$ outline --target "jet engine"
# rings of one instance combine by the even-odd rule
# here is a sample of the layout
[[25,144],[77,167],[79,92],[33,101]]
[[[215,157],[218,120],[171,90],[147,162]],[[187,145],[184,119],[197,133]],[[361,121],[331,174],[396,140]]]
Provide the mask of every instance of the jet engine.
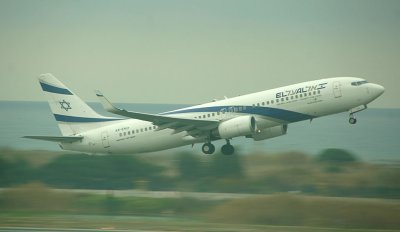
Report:
[[287,133],[288,125],[282,125],[273,127],[269,128],[266,128],[262,130],[258,130],[253,133],[249,136],[247,136],[245,137],[252,138],[256,141],[259,141],[267,139],[272,138],[279,136],[284,135]]
[[241,116],[239,117],[233,118],[226,121],[220,123],[217,129],[217,136],[218,136],[223,139],[229,139],[234,137],[250,135],[256,132],[257,128],[256,125],[256,121],[254,117],[252,116]]

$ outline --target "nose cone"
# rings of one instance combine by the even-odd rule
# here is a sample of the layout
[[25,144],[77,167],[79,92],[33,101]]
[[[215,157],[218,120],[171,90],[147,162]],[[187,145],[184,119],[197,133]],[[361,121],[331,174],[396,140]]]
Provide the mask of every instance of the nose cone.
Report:
[[373,91],[377,94],[377,98],[378,97],[384,93],[385,89],[383,86],[376,84],[375,84],[373,88],[374,89]]
[[374,99],[377,98],[384,93],[385,89],[383,86],[376,84],[372,84],[369,86],[369,90],[371,94],[372,96],[373,94]]

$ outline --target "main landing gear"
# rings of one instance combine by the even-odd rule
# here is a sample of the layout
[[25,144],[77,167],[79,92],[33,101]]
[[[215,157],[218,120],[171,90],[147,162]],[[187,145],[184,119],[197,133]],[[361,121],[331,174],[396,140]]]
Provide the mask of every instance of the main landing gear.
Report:
[[227,138],[226,142],[227,140],[227,144],[223,145],[221,148],[221,152],[225,155],[232,155],[234,152],[234,147],[231,145],[229,140]]
[[[229,140],[227,138],[227,144],[223,145],[221,148],[221,152],[225,155],[232,155],[234,152],[234,147],[231,145]],[[208,143],[203,144],[202,149],[203,153],[208,154],[213,154],[215,151],[215,146],[210,142],[206,142]]]
[[208,154],[213,154],[215,150],[215,146],[209,142],[205,143],[202,147],[202,149],[203,153]]

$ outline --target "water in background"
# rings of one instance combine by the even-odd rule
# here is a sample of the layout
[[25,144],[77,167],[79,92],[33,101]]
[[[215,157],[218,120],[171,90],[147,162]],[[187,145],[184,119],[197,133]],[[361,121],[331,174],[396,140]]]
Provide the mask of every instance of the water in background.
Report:
[[[340,148],[349,150],[363,160],[368,161],[400,161],[400,142],[398,135],[400,128],[400,109],[370,109],[356,114],[358,121],[356,125],[349,125],[348,120],[348,114],[344,113],[325,117],[308,121],[290,124],[287,135],[255,143],[252,139],[236,138],[232,140],[232,144],[244,153],[259,151],[275,152],[286,151],[300,151],[311,154],[316,154],[325,148]],[[0,101],[0,147],[8,147],[18,149],[30,149],[61,150],[56,143],[20,138],[25,135],[61,135],[49,107],[46,102],[26,102]],[[117,104],[128,110],[151,113],[158,113],[185,107],[185,105],[155,104]],[[188,146],[167,151],[176,152],[184,150],[193,150],[197,153],[201,153],[201,145],[197,144],[192,148]],[[102,109],[101,105],[93,102],[91,106],[98,112],[104,115],[111,115]],[[224,141],[214,142],[217,148],[223,145]]]

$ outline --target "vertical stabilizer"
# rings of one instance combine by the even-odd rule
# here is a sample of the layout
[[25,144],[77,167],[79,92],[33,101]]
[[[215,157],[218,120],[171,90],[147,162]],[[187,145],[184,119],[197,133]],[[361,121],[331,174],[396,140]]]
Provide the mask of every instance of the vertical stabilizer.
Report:
[[39,77],[39,81],[43,91],[44,91],[52,111],[61,131],[62,135],[75,135],[80,133],[86,131],[110,124],[122,119],[117,118],[105,117],[97,113],[62,83],[51,74],[43,74]]

